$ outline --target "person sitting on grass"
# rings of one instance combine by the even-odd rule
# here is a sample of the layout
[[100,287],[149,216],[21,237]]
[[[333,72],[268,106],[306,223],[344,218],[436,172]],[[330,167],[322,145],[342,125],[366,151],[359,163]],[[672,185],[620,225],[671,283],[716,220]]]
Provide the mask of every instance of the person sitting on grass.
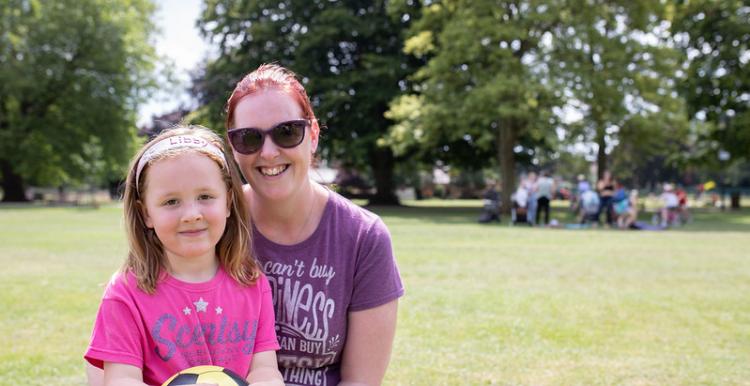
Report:
[[580,225],[590,223],[595,226],[599,224],[599,212],[601,203],[598,194],[593,190],[589,189],[581,193],[581,198],[579,218]]
[[627,198],[615,204],[615,210],[618,215],[617,220],[618,229],[630,229],[637,219],[638,211],[638,192],[636,189],[632,189]]

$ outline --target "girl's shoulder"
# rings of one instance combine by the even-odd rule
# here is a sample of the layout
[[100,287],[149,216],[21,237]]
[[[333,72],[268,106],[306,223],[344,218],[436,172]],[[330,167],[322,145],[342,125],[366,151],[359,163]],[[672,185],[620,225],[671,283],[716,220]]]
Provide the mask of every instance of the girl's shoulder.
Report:
[[106,286],[104,294],[104,299],[111,299],[132,298],[136,291],[142,291],[138,288],[136,276],[131,271],[118,271],[113,274]]

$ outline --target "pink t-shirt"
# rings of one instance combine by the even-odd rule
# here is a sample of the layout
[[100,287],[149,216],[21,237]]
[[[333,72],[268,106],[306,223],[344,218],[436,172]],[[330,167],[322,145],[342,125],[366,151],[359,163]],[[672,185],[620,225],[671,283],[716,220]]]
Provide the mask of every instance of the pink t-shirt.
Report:
[[116,276],[106,288],[85,357],[92,365],[102,368],[104,361],[125,364],[142,368],[144,382],[150,385],[160,385],[178,371],[197,365],[214,365],[226,367],[243,376],[248,374],[253,353],[279,349],[274,327],[274,313],[269,283],[263,274],[253,286],[241,286],[220,268],[212,280],[202,283],[186,283],[167,275],[159,282],[155,294],[149,295],[137,288],[135,276],[131,273]]

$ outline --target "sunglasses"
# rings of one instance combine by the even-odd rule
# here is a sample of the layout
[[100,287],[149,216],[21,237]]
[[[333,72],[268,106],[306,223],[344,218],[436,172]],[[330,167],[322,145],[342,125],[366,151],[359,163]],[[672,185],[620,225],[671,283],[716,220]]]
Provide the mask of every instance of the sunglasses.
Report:
[[299,119],[282,122],[267,130],[263,130],[255,128],[240,128],[230,129],[226,132],[233,149],[239,153],[247,155],[258,152],[263,146],[266,136],[270,136],[271,140],[278,146],[285,149],[297,147],[303,141],[306,127],[311,123],[308,119]]

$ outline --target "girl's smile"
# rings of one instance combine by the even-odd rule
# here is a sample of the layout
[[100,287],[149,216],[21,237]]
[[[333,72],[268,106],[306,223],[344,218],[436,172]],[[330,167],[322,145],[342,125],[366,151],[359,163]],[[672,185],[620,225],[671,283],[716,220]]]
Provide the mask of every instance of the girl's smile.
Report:
[[218,164],[206,155],[198,152],[191,152],[155,161],[150,167],[146,175],[144,215],[146,225],[155,231],[164,248],[168,261],[172,267],[191,259],[215,259],[215,247],[223,234],[229,214],[227,189]]

